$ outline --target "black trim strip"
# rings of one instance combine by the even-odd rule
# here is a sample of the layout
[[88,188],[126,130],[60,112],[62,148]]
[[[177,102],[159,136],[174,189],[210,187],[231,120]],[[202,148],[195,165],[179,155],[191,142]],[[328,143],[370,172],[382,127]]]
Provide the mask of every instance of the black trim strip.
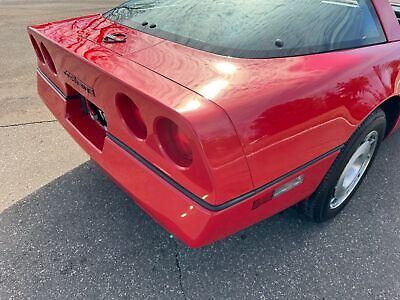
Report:
[[[226,209],[239,203],[258,194],[274,185],[299,172],[342,149],[344,145],[337,147],[305,164],[270,182],[256,189],[235,198],[220,205],[214,206],[192,193],[161,170],[155,166],[112,134],[107,132],[107,137],[140,162],[146,167],[159,176],[168,183],[170,184],[186,196],[201,206],[211,211],[217,212]],[[40,74],[58,94],[66,100],[69,100],[79,98],[76,96],[67,96],[39,69],[37,69],[38,74]]]
[[342,149],[344,145],[338,147],[296,169],[258,188],[233,199],[222,204],[217,206],[212,205],[205,201],[188,190],[166,174],[124,143],[116,137],[109,133],[107,133],[107,137],[131,155],[139,161],[149,169],[155,173],[178,190],[195,202],[208,210],[217,212],[228,208],[241,202],[258,194],[274,185],[299,172]]
[[51,79],[48,78],[46,74],[45,74],[38,68],[37,67],[37,72],[52,88],[66,101],[76,99],[80,98],[79,97],[79,95],[68,96],[64,94],[62,90],[54,83],[53,83]]

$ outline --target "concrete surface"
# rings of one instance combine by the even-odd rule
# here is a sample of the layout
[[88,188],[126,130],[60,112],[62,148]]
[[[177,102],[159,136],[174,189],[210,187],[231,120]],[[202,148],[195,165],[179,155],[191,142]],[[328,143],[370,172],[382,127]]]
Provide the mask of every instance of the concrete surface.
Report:
[[39,24],[81,15],[103,12],[121,1],[108,1],[104,0],[100,1],[76,1],[24,0],[0,0],[0,36],[1,40],[0,53],[0,85],[1,89],[0,100],[0,126],[17,123],[22,123],[40,121],[52,119],[52,117],[39,101],[36,95],[36,87],[34,75],[36,59],[30,45],[30,41],[27,37],[26,28],[28,25]]
[[374,167],[354,199],[342,215],[333,221],[322,225],[311,223],[292,209],[204,249],[191,250],[173,239],[144,213],[90,161],[53,120],[36,95],[34,77],[34,55],[26,38],[25,25],[104,10],[118,1],[0,1],[0,164],[0,299],[132,298],[139,299],[248,299],[400,299],[400,178],[398,154],[400,147],[400,132],[396,134],[384,144]]
[[44,122],[34,124],[14,126],[0,128],[0,155],[1,159],[0,170],[0,178],[1,182],[0,195],[0,213],[5,209],[52,180],[62,175],[67,171],[79,165],[88,159],[81,150],[63,130],[59,124],[55,122]]
[[88,158],[62,129],[60,125],[51,123],[54,118],[43,105],[37,96],[35,75],[36,59],[26,32],[26,26],[75,16],[103,12],[120,1],[61,1],[37,0],[33,1],[15,0],[9,1],[0,0],[0,136],[1,140],[0,149],[1,160],[0,171],[0,178],[2,185],[0,192],[0,212],[23,197],[36,190],[45,184],[84,162]]

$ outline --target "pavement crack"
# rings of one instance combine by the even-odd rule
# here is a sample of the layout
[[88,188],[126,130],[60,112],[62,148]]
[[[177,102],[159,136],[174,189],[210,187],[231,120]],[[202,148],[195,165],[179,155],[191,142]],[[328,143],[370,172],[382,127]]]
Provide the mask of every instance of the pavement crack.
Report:
[[175,257],[176,265],[178,273],[179,279],[179,283],[180,289],[182,293],[185,300],[187,300],[188,299],[186,295],[186,293],[184,289],[183,284],[182,270],[180,265],[179,254],[179,249],[178,244],[175,239],[174,241],[175,247]]
[[31,125],[44,124],[49,123],[53,123],[58,121],[56,120],[45,120],[43,121],[30,122],[24,123],[13,124],[5,125],[0,125],[0,128],[8,128],[24,126]]

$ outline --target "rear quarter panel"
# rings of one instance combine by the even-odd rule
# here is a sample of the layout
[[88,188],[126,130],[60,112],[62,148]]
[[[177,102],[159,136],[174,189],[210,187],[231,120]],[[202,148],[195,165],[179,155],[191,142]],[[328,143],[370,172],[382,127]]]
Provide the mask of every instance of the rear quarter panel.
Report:
[[392,43],[352,50],[287,59],[283,59],[279,62],[266,62],[253,67],[249,73],[260,75],[251,77],[250,92],[243,94],[240,90],[234,94],[225,95],[218,103],[226,110],[235,125],[243,143],[252,174],[255,186],[259,186],[276,178],[345,143],[368,115],[385,100],[398,93],[399,63],[400,43]]

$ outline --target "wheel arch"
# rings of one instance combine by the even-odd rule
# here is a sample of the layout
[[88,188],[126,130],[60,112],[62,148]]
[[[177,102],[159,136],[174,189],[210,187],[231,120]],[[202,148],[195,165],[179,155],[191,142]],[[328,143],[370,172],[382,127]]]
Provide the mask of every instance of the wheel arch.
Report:
[[396,95],[387,99],[377,107],[383,110],[386,116],[387,124],[386,133],[385,138],[389,136],[399,127],[400,123],[400,96]]

